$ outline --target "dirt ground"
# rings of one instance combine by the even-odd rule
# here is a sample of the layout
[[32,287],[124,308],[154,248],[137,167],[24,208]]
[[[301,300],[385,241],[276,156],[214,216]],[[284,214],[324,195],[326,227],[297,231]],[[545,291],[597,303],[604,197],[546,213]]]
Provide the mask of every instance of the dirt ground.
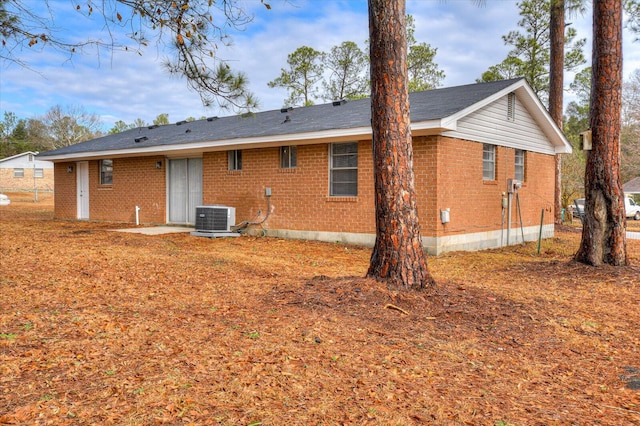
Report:
[[405,425],[640,425],[640,241],[627,241],[631,266],[594,268],[571,261],[580,239],[579,229],[564,226],[553,239],[544,241],[538,255],[536,243],[474,253],[451,253],[427,259],[438,286],[424,293],[398,293],[365,276],[371,249],[337,244],[250,237],[210,239],[178,234],[151,236],[114,232],[121,224],[53,220],[51,196],[42,195],[36,204],[32,195],[12,194],[12,205],[0,208],[0,424],[39,425]]

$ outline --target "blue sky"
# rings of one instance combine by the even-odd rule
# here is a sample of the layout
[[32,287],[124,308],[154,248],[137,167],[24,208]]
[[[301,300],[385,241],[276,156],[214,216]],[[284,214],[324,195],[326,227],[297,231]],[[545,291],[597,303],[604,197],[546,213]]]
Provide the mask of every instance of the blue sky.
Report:
[[[188,90],[186,82],[163,71],[160,64],[165,54],[152,44],[141,56],[130,52],[102,52],[97,56],[95,49],[71,57],[51,50],[26,49],[18,53],[30,67],[26,69],[14,63],[0,63],[0,115],[6,111],[14,112],[21,118],[36,118],[55,105],[81,106],[101,117],[104,129],[108,131],[118,119],[130,123],[139,117],[150,123],[158,114],[168,113],[171,122],[186,118],[230,114],[226,111],[203,107],[198,95]],[[228,60],[232,68],[246,72],[252,90],[260,101],[259,110],[279,109],[287,95],[286,90],[269,88],[266,83],[277,77],[286,65],[287,56],[303,44],[325,52],[344,41],[354,41],[363,48],[368,37],[368,20],[365,0],[268,0],[272,7],[269,11],[257,0],[242,0],[245,9],[255,15],[244,31],[232,33],[233,45],[219,49],[219,56]],[[436,61],[446,74],[443,86],[472,83],[490,66],[502,61],[509,50],[500,37],[517,28],[518,12],[515,0],[488,0],[484,6],[478,7],[470,0],[407,0],[407,12],[414,15],[417,41],[426,42],[438,49]],[[74,2],[67,0],[50,0],[53,10],[60,13],[55,18],[56,25],[64,35],[80,39],[87,36],[104,39],[101,22],[84,19],[74,11]],[[640,42],[632,43],[633,37],[625,31],[623,41],[625,79],[634,70],[640,68]],[[582,37],[589,38],[586,46],[590,47],[591,19],[589,9],[584,16],[570,17]],[[42,4],[41,0],[24,0],[36,9]],[[566,79],[567,87],[573,78],[570,74]]]

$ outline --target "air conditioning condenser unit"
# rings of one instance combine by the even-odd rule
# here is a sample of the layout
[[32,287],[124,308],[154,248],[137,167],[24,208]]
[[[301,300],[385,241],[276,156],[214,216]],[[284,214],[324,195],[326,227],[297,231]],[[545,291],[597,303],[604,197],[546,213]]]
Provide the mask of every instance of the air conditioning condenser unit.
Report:
[[222,205],[203,205],[196,207],[195,230],[190,235],[211,237],[234,236],[239,236],[239,234],[231,230],[235,223],[235,208]]

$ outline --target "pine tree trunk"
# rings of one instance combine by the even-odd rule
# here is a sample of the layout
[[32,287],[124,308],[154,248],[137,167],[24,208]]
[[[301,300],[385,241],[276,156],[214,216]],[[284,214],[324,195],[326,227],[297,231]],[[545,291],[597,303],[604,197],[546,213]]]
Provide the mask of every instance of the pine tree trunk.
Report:
[[585,216],[581,244],[576,256],[578,261],[592,265],[610,264],[616,266],[626,265],[628,261],[626,246],[626,220],[624,212],[624,197],[620,175],[620,144],[622,80],[622,9],[621,0],[593,0],[593,31],[592,86],[590,120],[592,135],[592,150],[588,155],[585,176]]
[[414,184],[412,143],[410,128],[407,69],[406,13],[404,0],[369,0],[369,13],[372,98],[371,96],[376,222],[376,239],[367,276],[385,280],[395,286],[405,289],[421,289],[434,283],[428,270],[426,258],[423,250],[417,211],[417,200]]
[[[549,112],[551,117],[559,128],[562,129],[563,113],[563,88],[564,66],[564,41],[565,19],[565,11],[564,0],[551,0],[550,27],[550,63]],[[562,208],[561,179],[561,156],[556,153],[555,160],[556,171],[555,176],[554,201],[554,220],[556,224],[562,224],[561,212]]]

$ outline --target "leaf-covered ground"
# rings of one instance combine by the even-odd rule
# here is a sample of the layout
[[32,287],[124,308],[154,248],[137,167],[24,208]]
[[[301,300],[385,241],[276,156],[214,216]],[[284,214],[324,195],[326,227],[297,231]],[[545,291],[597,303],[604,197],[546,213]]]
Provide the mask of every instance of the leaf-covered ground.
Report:
[[632,266],[594,268],[571,261],[581,234],[574,228],[562,228],[553,240],[543,241],[540,256],[536,244],[474,253],[452,253],[428,259],[438,286],[428,293],[398,293],[373,280],[364,279],[371,249],[344,245],[265,238],[208,239],[179,234],[152,236],[114,232],[122,224],[86,223],[53,220],[50,195],[33,204],[31,195],[12,194],[12,205],[0,208],[0,424],[146,425],[150,424],[239,425],[544,425],[567,424],[640,425],[640,241],[627,242]]

